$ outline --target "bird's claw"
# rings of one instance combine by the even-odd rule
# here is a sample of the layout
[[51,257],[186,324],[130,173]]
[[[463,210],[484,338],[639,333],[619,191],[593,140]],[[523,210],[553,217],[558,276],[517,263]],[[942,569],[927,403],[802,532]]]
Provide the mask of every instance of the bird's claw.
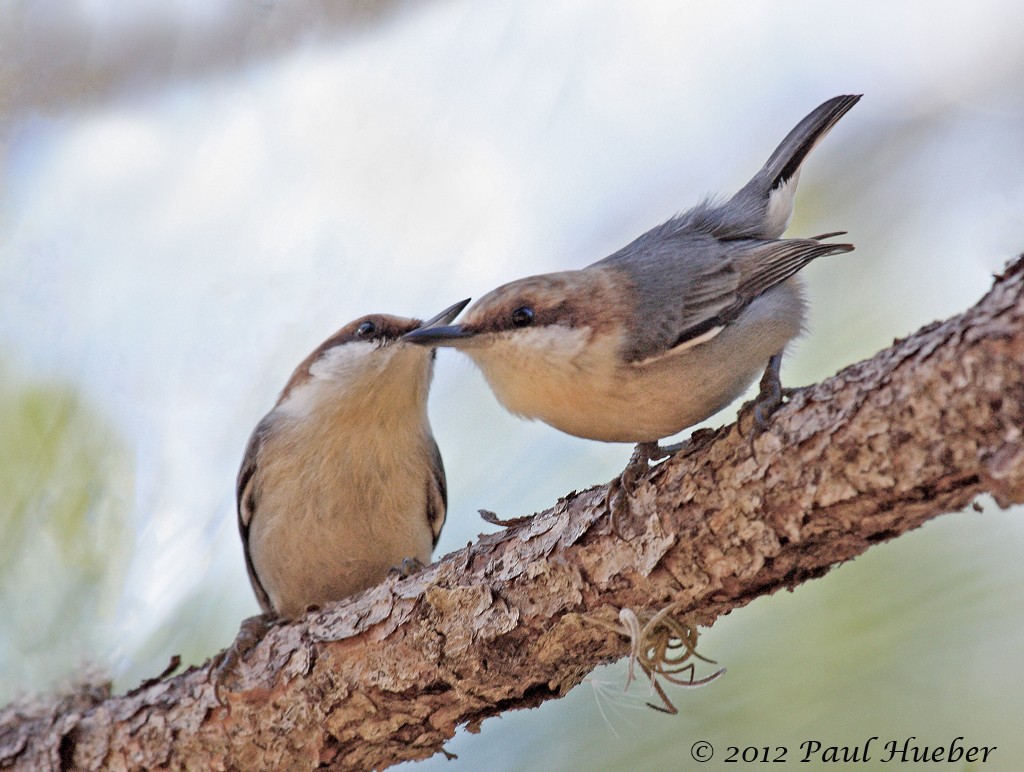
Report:
[[235,639],[229,647],[218,655],[220,660],[215,669],[215,684],[214,691],[218,703],[224,704],[220,694],[220,685],[226,680],[233,680],[240,662],[273,627],[281,623],[281,620],[269,614],[262,614],[247,618],[241,622],[239,631]]
[[781,354],[777,354],[771,357],[759,384],[759,394],[749,403],[752,410],[752,422],[748,437],[752,457],[756,460],[755,440],[758,436],[767,430],[771,417],[797,390],[783,387],[781,383],[780,373],[781,365]]
[[425,564],[416,557],[407,557],[402,560],[401,566],[392,566],[388,572],[388,577],[397,577],[401,579],[407,578],[413,574],[425,568]]
[[609,509],[610,525],[613,532],[622,537],[622,533],[619,527],[622,517],[628,514],[630,506],[629,502],[637,488],[641,479],[650,469],[650,462],[666,458],[686,443],[681,443],[671,446],[663,447],[656,442],[641,442],[637,444],[629,461],[618,478],[612,481],[609,491]]

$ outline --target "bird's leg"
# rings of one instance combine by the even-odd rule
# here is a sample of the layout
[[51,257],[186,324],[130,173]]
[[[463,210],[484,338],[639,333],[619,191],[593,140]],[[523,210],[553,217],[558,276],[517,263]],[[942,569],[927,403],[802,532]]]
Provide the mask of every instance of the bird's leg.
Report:
[[637,443],[630,459],[620,476],[621,481],[628,494],[632,495],[636,488],[641,476],[649,470],[651,461],[656,461],[664,458],[669,454],[655,441]]
[[619,528],[619,523],[622,516],[626,514],[629,508],[629,499],[632,497],[642,475],[648,471],[651,460],[660,460],[670,454],[655,441],[638,443],[628,463],[618,478],[612,481],[609,492],[609,508],[610,524],[613,531],[621,537],[622,533]]
[[769,420],[774,413],[795,390],[782,387],[780,375],[782,356],[781,352],[770,357],[769,362],[760,381],[758,394],[751,402],[753,415],[751,430],[749,436],[752,454],[756,455],[754,451],[754,441],[756,437],[767,429]]
[[628,501],[633,495],[642,476],[650,470],[650,462],[660,461],[669,457],[682,459],[705,446],[706,442],[715,436],[715,432],[708,429],[697,429],[685,440],[669,445],[663,446],[656,441],[638,442],[630,459],[620,476],[610,483],[608,496],[610,520],[612,528],[617,535],[622,535],[618,528],[619,516],[624,515],[628,509]]
[[222,703],[219,692],[220,683],[225,680],[233,678],[239,663],[274,626],[283,623],[281,619],[269,613],[248,617],[241,623],[239,632],[230,647],[219,654],[220,661],[215,670],[216,680],[215,692],[218,702]]
[[759,383],[759,392],[753,401],[753,419],[755,427],[759,432],[763,432],[767,427],[769,418],[783,403],[783,391],[780,374],[781,366],[781,354],[772,355]]

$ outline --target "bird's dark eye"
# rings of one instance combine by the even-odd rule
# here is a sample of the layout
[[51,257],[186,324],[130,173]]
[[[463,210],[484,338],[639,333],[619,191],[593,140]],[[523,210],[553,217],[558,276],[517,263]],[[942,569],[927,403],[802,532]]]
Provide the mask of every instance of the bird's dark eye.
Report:
[[373,322],[368,320],[361,323],[357,328],[356,335],[363,338],[371,336],[376,332],[377,328]]
[[533,323],[535,314],[533,308],[529,306],[523,306],[516,309],[512,312],[511,319],[514,326],[519,328],[528,326]]

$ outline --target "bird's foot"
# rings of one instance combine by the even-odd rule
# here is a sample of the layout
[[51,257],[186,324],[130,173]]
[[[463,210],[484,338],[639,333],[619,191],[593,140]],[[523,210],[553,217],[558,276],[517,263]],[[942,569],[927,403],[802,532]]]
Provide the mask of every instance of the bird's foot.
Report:
[[416,557],[409,557],[404,558],[400,566],[392,566],[388,572],[388,577],[396,577],[404,579],[425,568],[425,564]]
[[759,394],[740,410],[742,414],[750,407],[752,415],[752,422],[748,437],[752,456],[756,459],[755,441],[758,436],[767,430],[771,417],[796,390],[782,386],[780,377],[781,361],[781,354],[777,354],[771,357],[759,384]]
[[215,669],[215,695],[219,703],[223,704],[219,690],[222,682],[235,680],[238,665],[241,661],[272,628],[284,621],[270,614],[262,614],[247,618],[241,622],[239,631],[235,639],[229,647],[218,655],[220,660]]
[[629,512],[631,500],[641,480],[650,469],[650,462],[666,458],[685,443],[667,447],[662,447],[656,442],[638,442],[629,461],[620,475],[609,487],[608,502],[610,525],[613,532],[622,537],[622,533],[619,526],[623,517]]
[[671,457],[678,459],[684,458],[706,445],[709,439],[714,437],[715,431],[707,429],[698,429],[685,440],[664,446],[656,442],[642,442],[637,444],[629,461],[620,476],[609,484],[608,505],[611,528],[617,535],[622,536],[619,526],[622,517],[628,513],[630,506],[629,501],[633,496],[641,480],[651,469],[650,464]]

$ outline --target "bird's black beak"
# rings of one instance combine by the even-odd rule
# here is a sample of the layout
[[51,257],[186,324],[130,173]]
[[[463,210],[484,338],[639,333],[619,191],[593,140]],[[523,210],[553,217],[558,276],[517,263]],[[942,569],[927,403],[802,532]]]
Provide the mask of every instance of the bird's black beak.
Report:
[[448,326],[469,303],[471,299],[466,299],[454,304],[421,324],[415,329],[405,334],[401,340],[424,345],[449,345],[443,341],[468,336],[460,325]]
[[467,298],[446,308],[436,315],[429,318],[413,332],[417,332],[439,325],[451,325],[455,319],[469,303],[472,298]]
[[474,333],[467,330],[461,325],[453,325],[449,326],[421,327],[406,334],[402,337],[402,341],[431,346],[458,346],[460,340],[473,337]]

